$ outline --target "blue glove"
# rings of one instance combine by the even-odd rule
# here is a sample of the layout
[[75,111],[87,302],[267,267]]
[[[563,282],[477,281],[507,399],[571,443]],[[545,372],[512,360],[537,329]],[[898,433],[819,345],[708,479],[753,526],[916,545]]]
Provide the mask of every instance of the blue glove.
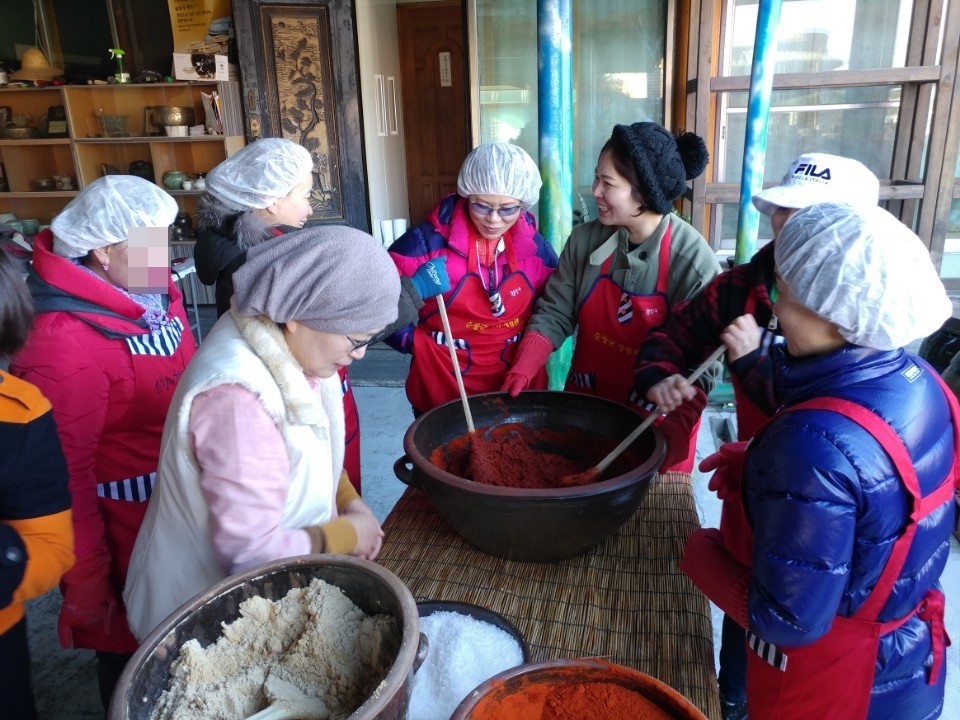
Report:
[[410,279],[421,298],[425,300],[448,291],[450,287],[449,277],[446,270],[446,256],[439,256],[425,263],[419,267]]

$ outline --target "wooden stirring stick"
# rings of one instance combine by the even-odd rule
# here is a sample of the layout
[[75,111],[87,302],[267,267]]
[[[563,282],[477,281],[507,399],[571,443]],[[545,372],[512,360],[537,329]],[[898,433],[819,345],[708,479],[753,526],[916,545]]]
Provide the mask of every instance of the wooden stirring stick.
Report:
[[454,339],[452,335],[444,300],[442,294],[437,294],[436,298],[453,367],[465,415],[468,432],[472,435],[475,431],[475,429],[461,373],[454,343]]
[[[585,485],[596,480],[620,455],[628,447],[660,416],[658,405],[637,428],[633,431],[603,459],[595,466],[581,473],[560,478],[559,486]],[[721,344],[714,352],[695,369],[687,379],[688,384],[692,384],[701,375],[725,352],[726,346]]]

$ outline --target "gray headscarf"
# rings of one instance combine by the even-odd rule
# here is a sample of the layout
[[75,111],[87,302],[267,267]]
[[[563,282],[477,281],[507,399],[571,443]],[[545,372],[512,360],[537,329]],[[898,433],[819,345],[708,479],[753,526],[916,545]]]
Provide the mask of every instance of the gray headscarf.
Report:
[[241,316],[265,315],[275,322],[284,323],[294,320],[318,331],[332,333],[360,333],[383,328],[397,319],[400,284],[398,271],[382,244],[368,234],[347,226],[326,225],[302,229],[249,249],[245,264],[233,274],[237,310]]

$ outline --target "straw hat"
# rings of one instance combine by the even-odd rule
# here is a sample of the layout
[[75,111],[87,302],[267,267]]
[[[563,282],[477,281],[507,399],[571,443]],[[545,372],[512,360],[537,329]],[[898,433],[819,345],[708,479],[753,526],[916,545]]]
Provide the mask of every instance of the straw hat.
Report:
[[23,53],[21,59],[21,68],[10,74],[9,79],[14,80],[36,81],[41,80],[51,80],[63,74],[63,69],[51,66],[47,58],[42,51],[36,48],[28,48]]

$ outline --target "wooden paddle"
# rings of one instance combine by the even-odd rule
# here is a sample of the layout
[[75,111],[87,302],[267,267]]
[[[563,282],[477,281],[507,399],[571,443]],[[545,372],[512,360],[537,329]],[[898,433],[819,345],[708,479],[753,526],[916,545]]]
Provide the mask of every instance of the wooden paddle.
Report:
[[[658,405],[651,412],[636,429],[632,432],[604,458],[596,465],[581,473],[562,477],[559,481],[559,486],[585,485],[595,481],[622,453],[629,446],[660,416]],[[687,383],[691,384],[705,372],[726,350],[726,346],[721,344],[714,352],[695,369],[687,379]]]

